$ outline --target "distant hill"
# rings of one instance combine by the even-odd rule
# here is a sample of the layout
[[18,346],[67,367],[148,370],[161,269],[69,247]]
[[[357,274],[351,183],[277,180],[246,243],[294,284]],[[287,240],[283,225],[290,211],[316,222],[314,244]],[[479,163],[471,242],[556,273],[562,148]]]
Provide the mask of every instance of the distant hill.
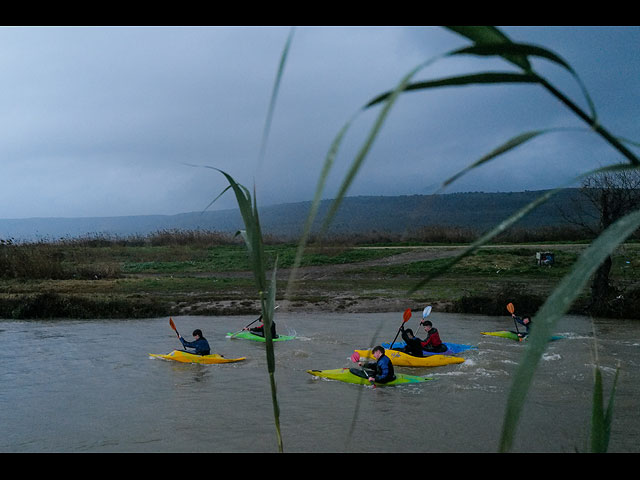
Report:
[[[524,192],[490,193],[475,192],[434,195],[384,196],[366,196],[350,197],[345,199],[331,227],[331,233],[363,233],[378,232],[401,233],[431,226],[456,226],[485,231],[540,196],[545,191],[528,191]],[[208,212],[193,212],[174,215],[125,216],[115,217],[0,219],[0,239],[27,240],[49,240],[95,235],[122,237],[147,234],[165,230],[204,230],[234,233],[243,227],[239,211],[234,209]],[[310,201],[262,207],[260,211],[263,233],[295,238],[300,234],[310,207]],[[559,206],[567,207],[579,196],[578,189],[565,189],[518,222],[517,226],[532,227],[567,225],[560,213]],[[322,202],[318,218],[325,216],[330,204],[329,200]]]

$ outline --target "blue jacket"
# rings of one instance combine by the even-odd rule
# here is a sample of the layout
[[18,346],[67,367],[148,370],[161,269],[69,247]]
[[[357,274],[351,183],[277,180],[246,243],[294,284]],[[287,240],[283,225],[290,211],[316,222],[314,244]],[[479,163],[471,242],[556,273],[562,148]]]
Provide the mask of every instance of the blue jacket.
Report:
[[376,383],[386,383],[391,381],[395,379],[394,367],[390,359],[386,355],[382,355],[378,360],[367,365],[367,367],[371,368],[375,368],[376,372],[374,378]]
[[526,332],[527,334],[530,333],[529,331],[532,324],[531,320],[529,318],[529,322],[526,324],[524,323],[523,318],[516,316],[514,318],[516,322],[522,325],[526,328]]
[[195,354],[200,355],[210,355],[210,347],[207,340],[202,337],[196,341],[190,342],[185,341],[182,337],[178,337],[185,348],[191,348],[195,349]]

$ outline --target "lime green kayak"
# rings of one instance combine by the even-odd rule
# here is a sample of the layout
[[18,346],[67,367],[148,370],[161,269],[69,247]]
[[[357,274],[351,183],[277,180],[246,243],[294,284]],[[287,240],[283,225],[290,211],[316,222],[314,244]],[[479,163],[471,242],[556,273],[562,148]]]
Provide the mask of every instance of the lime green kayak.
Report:
[[[372,384],[369,380],[361,376],[352,373],[349,368],[338,368],[340,369],[318,370],[307,370],[308,373],[315,377],[331,379],[353,384],[368,385]],[[373,383],[375,386],[389,386],[412,383],[420,383],[432,380],[432,378],[395,373],[396,379],[387,383]]]
[[[267,340],[265,338],[259,335],[256,335],[248,331],[240,331],[242,332],[228,333],[226,335],[227,338],[243,339],[262,342],[264,342]],[[295,336],[283,335],[279,335],[272,341],[284,341],[291,340],[296,338]]]
[[197,355],[185,351],[175,350],[168,354],[148,354],[152,357],[175,361],[183,363],[215,364],[230,363],[245,360],[245,357],[235,358],[226,358],[219,354],[203,355]]
[[[527,337],[520,337],[516,332],[510,331],[495,331],[491,332],[481,332],[482,335],[494,336],[504,338],[511,339],[517,341],[525,341]],[[560,335],[554,335],[548,340],[553,341],[565,338],[564,336]]]

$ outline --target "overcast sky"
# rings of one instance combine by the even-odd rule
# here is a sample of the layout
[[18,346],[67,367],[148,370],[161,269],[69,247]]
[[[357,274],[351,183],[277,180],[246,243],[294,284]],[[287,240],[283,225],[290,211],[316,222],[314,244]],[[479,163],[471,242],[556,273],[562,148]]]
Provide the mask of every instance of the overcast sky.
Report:
[[[212,170],[189,167],[184,163],[212,165],[226,171],[249,188],[255,185],[259,205],[311,200],[328,148],[342,126],[370,99],[395,86],[402,76],[424,60],[469,44],[467,40],[439,27],[296,27],[284,73],[263,164],[258,163],[261,136],[278,65],[290,27],[0,27],[0,218],[112,216],[179,213],[201,210],[227,186],[223,176]],[[348,195],[433,194],[445,179],[518,133],[548,127],[584,127],[580,120],[539,87],[521,85],[453,88],[406,93],[394,107]],[[640,27],[503,27],[514,41],[535,43],[556,52],[570,63],[592,96],[601,121],[613,134],[640,141]],[[620,161],[621,157],[593,133],[565,132],[545,135],[468,174],[445,191],[516,191],[552,188],[588,169]],[[340,150],[325,196],[331,199],[379,109],[374,108],[357,119]],[[420,72],[416,79],[438,78],[454,74],[514,69],[502,61],[466,58],[441,60]],[[587,107],[576,83],[564,70],[540,60],[535,67],[581,106]],[[216,203],[212,209],[236,207],[231,193]]]

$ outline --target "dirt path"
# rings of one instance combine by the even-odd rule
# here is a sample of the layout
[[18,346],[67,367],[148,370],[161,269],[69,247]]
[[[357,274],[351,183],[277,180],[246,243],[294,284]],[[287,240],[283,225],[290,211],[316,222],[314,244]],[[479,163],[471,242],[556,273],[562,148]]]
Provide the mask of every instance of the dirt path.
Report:
[[[406,252],[378,259],[355,263],[321,266],[299,267],[296,278],[302,280],[329,278],[333,275],[347,273],[352,270],[375,266],[385,266],[407,264],[420,261],[425,261],[453,257],[463,252],[468,247],[464,246],[418,246],[414,247],[360,247],[374,249],[391,249],[395,250],[406,249]],[[581,250],[586,247],[581,245],[492,245],[483,248],[490,248],[494,249],[505,248],[511,249],[516,248],[524,248],[531,249],[533,254],[537,251]],[[279,278],[284,278],[289,275],[290,269],[281,269],[279,273]]]
[[[355,263],[318,266],[300,267],[297,272],[296,277],[299,280],[309,280],[314,279],[329,278],[334,275],[347,273],[352,270],[358,270],[364,268],[375,266],[385,266],[411,263],[421,261],[452,257],[462,251],[462,247],[405,247],[407,251],[402,253],[382,258]],[[282,277],[289,276],[291,269],[283,269],[278,272]],[[367,247],[368,248],[387,248],[387,247]],[[396,247],[388,247],[391,249],[399,249]]]

